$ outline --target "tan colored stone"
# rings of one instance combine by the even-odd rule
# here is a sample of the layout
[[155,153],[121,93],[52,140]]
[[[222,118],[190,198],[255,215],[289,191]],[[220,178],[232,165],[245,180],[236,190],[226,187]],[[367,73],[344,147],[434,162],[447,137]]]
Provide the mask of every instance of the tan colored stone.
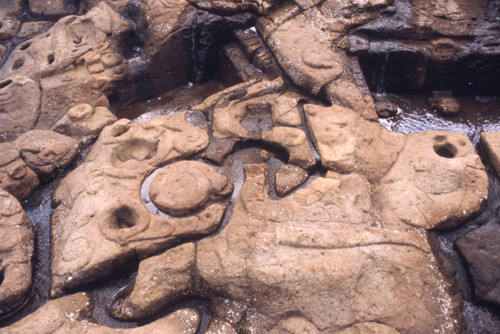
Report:
[[[128,65],[119,51],[119,44],[124,35],[132,29],[130,23],[124,20],[105,3],[101,3],[84,15],[80,16],[67,16],[61,19],[45,33],[24,42],[17,46],[0,70],[0,79],[6,80],[21,76],[25,76],[40,83],[41,90],[40,113],[36,128],[49,129],[63,116],[71,106],[81,103],[94,103],[98,106],[109,104],[104,92],[118,91],[118,85],[128,78]],[[19,103],[21,109],[25,103]]]
[[399,334],[399,332],[394,329],[389,327],[382,324],[374,323],[366,322],[368,323],[362,323],[356,324],[350,327],[339,332],[339,334]]
[[221,221],[225,211],[225,204],[212,204],[197,214],[179,219],[168,219],[149,211],[144,205],[141,199],[141,189],[144,179],[156,169],[175,160],[186,158],[206,148],[209,140],[206,131],[186,123],[185,112],[175,115],[161,116],[139,124],[132,123],[127,120],[121,120],[105,128],[85,161],[65,178],[61,182],[53,195],[54,210],[51,219],[51,293],[55,296],[66,290],[108,275],[116,267],[136,254],[142,258],[172,246],[187,237],[212,233]]
[[279,326],[277,326],[272,330],[271,330],[270,334],[320,334],[320,332],[315,326],[305,319],[300,317],[291,317],[282,321]]
[[[8,141],[12,141],[25,132],[34,128],[40,113],[40,100],[41,94],[39,86],[36,82],[26,77],[15,77],[5,79],[0,82],[0,142]],[[18,98],[22,95],[22,99]]]
[[213,319],[213,317],[208,328],[205,334],[236,334],[238,333],[230,324],[223,320],[219,319]]
[[328,168],[347,173],[354,171],[360,172],[373,182],[379,180],[388,172],[405,144],[405,135],[398,133],[394,133],[387,130],[377,122],[373,122],[363,119],[355,111],[336,105],[326,107],[308,104],[304,106],[309,128],[321,158],[322,165]]
[[490,161],[499,175],[500,175],[500,132],[496,131],[486,132],[481,134],[481,145],[486,152]]
[[460,102],[455,98],[447,96],[441,96],[439,97],[434,97],[429,100],[429,104],[432,109],[438,113],[444,116],[454,116],[459,113],[461,109]]
[[31,22],[26,22],[22,23],[22,24],[17,35],[18,38],[31,38],[35,36],[44,32],[52,26],[52,22],[48,21],[29,21]]
[[306,182],[309,176],[308,172],[300,167],[293,165],[283,165],[276,171],[275,180],[276,193],[280,196],[284,196],[288,194]]
[[187,308],[178,310],[145,326],[129,329],[119,329],[111,328],[95,323],[92,318],[93,304],[93,299],[88,293],[78,293],[61,298],[49,301],[33,313],[14,324],[3,329],[4,333],[11,334],[38,333],[42,334],[65,333],[100,334],[145,334],[178,333],[195,334],[201,320],[197,309]]
[[39,186],[39,179],[33,170],[31,170],[21,158],[16,144],[12,142],[7,143],[0,143],[0,188],[2,188],[11,194],[19,200],[24,200]]
[[106,126],[111,124],[117,120],[116,116],[112,114],[109,108],[100,106],[101,107],[93,107],[89,104],[78,104],[69,109],[67,114],[62,118],[53,126],[52,131],[54,131],[78,139],[85,139],[85,138],[98,136],[101,130]]
[[269,143],[281,146],[286,149],[289,154],[289,159],[288,163],[297,165],[305,169],[308,169],[317,164],[308,142],[307,137],[303,130],[289,127],[273,127],[271,131],[262,133],[262,140]]
[[28,293],[31,286],[32,276],[32,261],[34,236],[32,223],[25,213],[20,204],[14,197],[0,188],[0,273],[1,277],[0,284],[0,316],[3,316],[14,310],[23,303]]
[[16,35],[20,25],[20,23],[16,16],[12,13],[2,10],[0,10],[0,40],[10,39]]
[[382,206],[383,220],[389,224],[396,223],[402,223],[427,229],[438,228],[454,228],[479,212],[484,208],[488,194],[488,179],[479,156],[475,154],[474,148],[466,136],[462,134],[439,131],[429,131],[422,133],[414,133],[406,136],[406,143],[397,160],[389,171],[380,182],[378,201]]
[[[213,131],[212,135],[216,138],[239,138],[241,139],[260,138],[260,133],[252,133],[240,124],[248,115],[251,109],[257,110],[261,113],[272,113],[272,104],[285,89],[284,83],[281,77],[271,81],[265,80],[255,83],[248,83],[244,90],[238,86],[234,87],[233,94],[228,94],[225,98],[218,101],[213,112]],[[238,99],[231,98],[234,96],[242,95],[242,92],[244,95]]]
[[[327,27],[323,30],[316,26],[315,21],[315,16],[319,15],[315,9],[311,11],[299,15],[281,25],[267,40],[267,44],[275,56],[281,67],[296,85],[308,93],[314,95],[318,95],[323,86],[340,77],[344,71],[344,67],[341,58],[331,50],[334,36],[325,31]],[[304,36],[310,36],[310,38],[304,38]]]
[[371,187],[365,178],[357,174],[343,175],[332,173],[316,179],[300,190],[278,201],[269,198],[267,168],[262,165],[246,165],[245,180],[229,223],[223,231],[214,238],[198,242],[197,269],[204,281],[215,290],[253,307],[276,323],[291,314],[299,312],[317,328],[328,328],[327,333],[333,333],[349,325],[370,321],[390,326],[401,332],[426,333],[435,331],[450,332],[459,331],[458,327],[455,301],[447,293],[447,286],[436,267],[425,233],[421,230],[404,227],[399,229],[385,228],[377,222],[377,207],[370,197]]
[[29,0],[29,8],[30,12],[36,15],[53,16],[62,16],[67,15],[76,14],[78,10],[78,6],[76,1],[58,0],[43,1],[33,0]]
[[281,95],[273,102],[272,113],[272,118],[273,124],[277,124],[287,126],[301,126],[302,124],[300,113],[298,109],[298,105],[301,99],[305,99],[302,95],[292,92],[287,91]]
[[326,95],[327,100],[333,104],[337,104],[355,111],[368,120],[377,120],[376,112],[373,103],[368,103],[359,88],[354,82],[342,78],[332,82],[331,84],[327,86]]
[[123,320],[136,320],[143,319],[154,314],[166,306],[178,300],[192,291],[192,279],[196,258],[196,245],[193,243],[187,243],[166,251],[158,256],[154,256],[142,261],[139,266],[137,278],[129,295],[123,296],[116,296],[123,298],[117,307],[108,308],[108,312],[114,317]]
[[232,194],[233,188],[232,182],[224,176],[219,174],[211,167],[203,163],[195,161],[180,161],[167,166],[158,173],[153,180],[150,187],[150,196],[153,202],[163,211],[169,214],[178,216],[187,214],[195,211],[202,207],[209,201],[217,201]]
[[72,162],[79,152],[80,143],[76,140],[70,137],[52,131],[40,130],[31,130],[20,136],[15,142],[18,147],[21,156],[32,169],[38,173],[46,175],[52,175],[56,170],[66,168]]

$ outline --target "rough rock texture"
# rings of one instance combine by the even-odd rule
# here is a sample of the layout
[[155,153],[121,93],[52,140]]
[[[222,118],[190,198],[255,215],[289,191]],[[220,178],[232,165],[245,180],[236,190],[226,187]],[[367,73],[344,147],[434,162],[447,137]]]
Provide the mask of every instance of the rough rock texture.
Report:
[[380,118],[386,118],[394,115],[397,114],[398,110],[397,109],[397,105],[389,101],[382,100],[380,101],[375,102],[374,106],[376,110],[377,114]]
[[[33,102],[38,104],[36,111],[40,114],[35,127],[42,129],[49,129],[63,116],[71,106],[80,103],[95,103],[95,105],[107,105],[108,101],[104,93],[113,92],[128,76],[128,67],[118,50],[121,38],[132,29],[130,24],[124,20],[105,3],[101,3],[83,16],[67,16],[61,19],[50,29],[44,34],[35,37],[18,45],[0,70],[0,77],[3,82],[7,80],[32,80],[38,83],[41,97],[25,106],[25,100],[17,101],[19,110],[26,108],[31,111]],[[32,129],[35,124],[30,124]],[[37,3],[46,3],[42,1]]]
[[233,190],[233,185],[231,181],[224,176],[219,174],[212,168],[204,163],[193,161],[182,161],[173,163],[160,171],[153,180],[150,187],[150,196],[153,202],[163,211],[172,215],[184,215],[195,211],[203,206],[209,201],[216,201],[224,198],[231,194]]
[[213,319],[212,317],[212,320],[205,334],[237,334],[238,332],[228,323],[220,319]]
[[[454,301],[446,292],[446,284],[436,268],[424,231],[404,224],[396,228],[386,225],[376,219],[377,203],[373,203],[369,195],[373,190],[366,178],[358,174],[343,175],[332,173],[316,179],[303,188],[277,202],[269,198],[267,168],[263,165],[246,165],[245,180],[228,226],[215,238],[202,240],[198,243],[197,266],[199,274],[213,289],[252,306],[262,314],[276,322],[289,313],[300,312],[316,327],[328,333],[354,323],[371,321],[386,325],[403,332],[426,333],[436,330],[445,333],[459,331]],[[311,286],[311,280],[318,283]]]
[[484,225],[467,233],[456,241],[456,245],[460,253],[465,260],[467,267],[472,279],[475,296],[479,301],[496,304],[500,308],[500,283],[499,279],[500,275],[500,225],[494,221],[490,221]]
[[303,130],[289,127],[273,127],[271,131],[262,133],[261,137],[263,141],[281,146],[289,153],[289,163],[297,165],[305,169],[308,169],[315,165],[316,161],[310,147],[306,135]]
[[146,176],[159,167],[177,159],[187,158],[208,146],[208,136],[206,132],[187,123],[184,119],[186,112],[171,116],[161,116],[140,124],[134,124],[127,120],[121,120],[104,129],[85,162],[67,176],[60,184],[53,195],[53,202],[56,207],[51,218],[51,273],[52,295],[59,295],[65,290],[107,275],[115,268],[136,254],[143,258],[176,243],[185,238],[212,233],[221,220],[225,210],[225,204],[212,204],[194,215],[178,219],[163,218],[149,211],[141,201],[141,186]]
[[432,109],[438,113],[445,116],[453,116],[459,113],[461,109],[460,104],[458,100],[452,97],[440,96],[442,97],[434,97],[429,100],[429,104]]
[[3,40],[11,38],[15,36],[19,28],[20,24],[20,23],[16,16],[11,13],[1,10],[0,11],[0,40]]
[[[14,140],[23,133],[34,128],[39,117],[40,113],[39,109],[41,96],[40,88],[36,82],[26,77],[15,77],[13,78],[5,78],[0,83],[0,142],[10,141]],[[22,99],[18,98],[22,95]]]
[[32,263],[33,247],[34,237],[32,223],[23,210],[19,202],[11,195],[0,188],[0,297],[0,316],[5,315],[17,308],[24,302],[30,288],[32,279]]
[[[144,260],[140,263],[137,277],[132,290],[129,295],[122,300],[116,308],[109,308],[108,311],[113,317],[124,320],[129,320],[143,319],[154,314],[166,306],[189,294],[192,290],[192,279],[196,258],[196,245],[193,243],[188,243],[166,251],[162,254]],[[112,301],[109,305],[113,305]],[[119,295],[116,297],[123,297]]]
[[66,15],[77,14],[79,0],[55,0],[45,1],[33,0],[29,0],[29,8],[30,12],[36,15],[51,16],[61,16]]
[[493,165],[499,176],[500,174],[500,132],[488,132],[481,134],[481,143],[482,147],[486,152],[490,161]]
[[28,165],[31,168],[36,172],[43,175],[52,175],[56,170],[65,168],[72,162],[78,153],[80,144],[78,141],[70,137],[52,131],[44,130],[31,130],[20,136],[15,142],[22,157]]
[[24,0],[8,0],[6,1],[2,1],[2,9],[8,12],[18,15],[20,14],[23,8],[23,6]]
[[130,329],[116,329],[103,326],[95,323],[92,318],[93,304],[93,299],[85,292],[76,294],[49,301],[38,310],[16,323],[2,330],[6,333],[11,334],[34,333],[46,334],[59,333],[110,334],[145,334],[178,333],[194,334],[199,326],[200,318],[198,311],[190,308],[182,309],[142,327]]
[[297,188],[307,181],[309,175],[307,171],[297,166],[293,165],[283,165],[276,171],[275,180],[276,193],[280,196],[284,196]]
[[109,108],[100,106],[101,107],[94,107],[89,104],[78,104],[69,109],[66,115],[57,122],[52,128],[53,131],[78,139],[84,139],[88,137],[93,137],[98,136],[101,130],[106,126],[111,124],[117,120],[116,116],[112,114]]
[[31,21],[29,22],[24,22],[21,26],[17,34],[18,39],[19,38],[30,38],[42,33],[49,29],[52,25],[52,22],[48,21]]
[[35,172],[29,168],[21,158],[16,144],[12,142],[7,143],[0,143],[0,188],[2,188],[11,194],[19,200],[24,200],[38,187],[39,181]]

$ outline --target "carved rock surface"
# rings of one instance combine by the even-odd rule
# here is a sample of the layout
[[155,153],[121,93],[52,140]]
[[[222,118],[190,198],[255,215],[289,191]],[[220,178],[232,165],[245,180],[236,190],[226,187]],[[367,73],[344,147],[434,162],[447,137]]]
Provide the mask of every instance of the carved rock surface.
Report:
[[457,248],[467,264],[468,271],[472,278],[474,292],[477,299],[484,302],[492,303],[500,307],[500,224],[494,221],[490,221],[484,225],[465,234],[456,241]]
[[[15,77],[13,78],[6,78],[0,82],[0,142],[15,140],[19,136],[25,132],[34,128],[39,117],[40,111],[40,102],[41,94],[39,86],[36,82],[26,77]],[[24,98],[20,99],[21,95]]]
[[28,22],[24,22],[21,26],[17,35],[18,38],[29,38],[34,37],[34,36],[44,32],[52,26],[52,22],[48,21],[32,21]]
[[14,142],[10,142],[6,143],[0,143],[0,187],[7,191],[19,200],[24,200],[39,186],[39,180],[35,172],[29,168],[21,158],[17,146]]
[[78,1],[72,0],[53,0],[49,1],[29,0],[29,8],[30,12],[36,15],[53,16],[60,16],[67,15],[76,14],[78,10]]
[[33,247],[34,237],[32,223],[25,213],[20,204],[14,197],[0,188],[0,273],[1,277],[0,286],[0,316],[7,314],[21,305],[24,301],[30,288],[32,279],[32,263]]
[[233,185],[231,181],[224,176],[219,174],[212,168],[204,163],[193,161],[180,161],[172,164],[163,169],[156,175],[151,184],[150,191],[150,195],[153,202],[163,211],[169,214],[176,215],[184,215],[194,211],[204,205],[209,201],[219,200],[231,194],[233,189]]
[[301,185],[307,180],[309,176],[308,172],[300,167],[293,165],[282,165],[276,172],[275,179],[276,193],[280,196],[284,196],[297,188]]
[[53,202],[56,207],[51,218],[51,273],[52,295],[59,295],[64,290],[105,276],[122,263],[136,254],[143,258],[153,253],[169,247],[184,238],[213,232],[221,220],[226,207],[221,204],[212,204],[196,214],[178,219],[163,218],[149,211],[144,205],[141,199],[141,187],[146,176],[161,166],[177,159],[187,158],[208,146],[208,134],[203,130],[191,125],[184,120],[186,112],[171,116],[161,116],[140,124],[134,124],[127,120],[121,120],[105,128],[85,161],[62,181],[53,195]]
[[27,164],[35,171],[41,174],[48,175],[52,175],[57,169],[67,167],[73,160],[79,152],[79,142],[72,138],[52,131],[42,130],[32,130],[25,133],[16,140],[17,145],[21,155]]
[[169,250],[157,256],[154,256],[144,260],[140,263],[137,277],[132,290],[120,303],[118,307],[108,311],[116,318],[126,320],[136,320],[145,318],[154,314],[166,306],[178,300],[192,291],[192,279],[196,258],[196,245],[193,243],[187,243]]
[[94,322],[92,318],[93,304],[93,299],[86,293],[78,293],[61,298],[49,301],[36,311],[18,322],[3,329],[4,332],[9,334],[38,333],[42,334],[63,333],[106,334],[145,334],[178,333],[194,334],[199,326],[200,318],[198,311],[194,309],[187,308],[176,311],[147,325],[141,327],[129,329],[115,329],[100,325]]
[[[273,322],[278,322],[287,314],[299,312],[316,327],[333,332],[345,326],[368,321],[380,323],[402,332],[427,333],[435,330],[445,333],[457,331],[459,327],[454,301],[446,292],[446,284],[438,271],[424,232],[403,226],[393,229],[377,222],[377,205],[370,199],[371,186],[364,177],[358,174],[342,175],[331,173],[316,179],[303,188],[278,201],[271,200],[268,193],[267,168],[262,165],[246,165],[245,180],[229,223],[223,231],[212,239],[201,240],[198,244],[197,267],[200,276],[214,289],[253,307]],[[319,284],[310,284],[311,280]]]
[[[18,45],[0,70],[0,80],[14,80],[13,77],[27,77],[40,83],[41,98],[36,102],[40,104],[40,115],[36,125],[39,129],[49,129],[63,116],[71,106],[80,103],[94,103],[99,106],[109,104],[104,92],[112,91],[117,88],[119,82],[123,83],[128,77],[128,67],[123,57],[118,50],[121,38],[131,30],[131,25],[123,19],[105,3],[100,3],[86,14],[81,16],[67,16],[61,19],[44,34],[37,36]],[[23,109],[24,103],[22,99],[19,103],[19,108]],[[46,3],[41,0],[37,3]]]
[[11,38],[15,36],[19,28],[20,24],[20,23],[16,16],[11,13],[1,10],[0,11],[0,40],[3,40]]
[[490,161],[493,165],[499,176],[500,174],[500,132],[494,131],[492,132],[488,132],[481,134],[481,144],[483,148],[486,152]]
[[93,108],[90,104],[78,104],[69,109],[67,114],[62,118],[53,126],[52,130],[59,133],[78,139],[83,139],[87,137],[91,137],[98,136],[101,130],[106,126],[111,124],[117,120],[116,116],[112,114],[109,108],[101,106]]

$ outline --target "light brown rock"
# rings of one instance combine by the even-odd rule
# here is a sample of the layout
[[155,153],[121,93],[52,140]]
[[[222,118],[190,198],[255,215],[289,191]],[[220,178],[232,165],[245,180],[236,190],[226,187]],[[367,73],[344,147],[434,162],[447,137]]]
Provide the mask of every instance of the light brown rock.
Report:
[[[39,86],[36,82],[26,77],[15,77],[13,78],[6,78],[0,82],[0,142],[12,141],[25,132],[34,128],[40,113],[40,102],[41,94]],[[22,95],[22,99],[18,98]]]
[[372,190],[366,179],[358,174],[343,175],[332,173],[316,179],[291,195],[278,201],[269,198],[267,168],[262,165],[246,165],[245,180],[229,223],[223,231],[214,238],[202,240],[198,243],[197,268],[200,275],[212,288],[254,308],[276,324],[288,315],[299,312],[317,328],[328,328],[324,333],[334,333],[346,326],[371,321],[392,327],[401,332],[428,333],[435,330],[445,333],[458,331],[456,302],[447,292],[447,286],[436,267],[425,233],[421,230],[404,227],[400,229],[386,228],[377,221],[377,207],[370,197]]
[[397,160],[381,181],[378,196],[378,201],[382,206],[383,219],[387,224],[402,223],[427,229],[438,228],[448,229],[455,228],[472,217],[483,209],[488,195],[488,179],[480,158],[475,152],[474,148],[466,136],[462,134],[439,131],[429,131],[422,133],[414,133],[406,136],[406,143]]
[[[80,16],[67,16],[61,19],[45,33],[24,42],[17,46],[0,70],[0,77],[1,81],[21,77],[27,77],[40,83],[41,97],[36,103],[40,103],[40,114],[37,124],[37,128],[44,129],[50,129],[59,119],[63,117],[71,106],[81,103],[93,103],[97,106],[109,104],[104,93],[114,91],[120,96],[119,86],[129,77],[128,65],[119,51],[121,39],[131,30],[131,25],[123,19],[105,3],[101,3],[84,15]],[[23,109],[24,103],[20,100],[18,108]]]
[[[166,251],[158,256],[154,256],[144,260],[140,263],[136,280],[133,286],[132,291],[125,296],[118,295],[117,297],[122,298],[117,307],[109,306],[107,311],[115,318],[128,321],[143,319],[154,314],[166,306],[189,294],[192,290],[192,279],[196,258],[196,245],[193,243],[187,243]],[[114,305],[113,300],[108,305]]]
[[141,199],[141,189],[144,179],[156,169],[173,161],[187,158],[207,147],[209,138],[205,131],[186,122],[184,113],[168,116],[161,116],[140,124],[136,124],[123,119],[105,128],[85,161],[61,182],[53,195],[54,210],[51,219],[51,294],[55,296],[66,290],[108,275],[115,267],[137,255],[142,258],[172,246],[184,238],[203,235],[213,232],[221,221],[225,211],[225,205],[214,203],[194,215],[178,219],[165,218],[149,211],[144,205]]
[[444,116],[454,116],[459,113],[461,109],[460,102],[456,98],[445,96],[441,96],[439,97],[434,97],[429,100],[429,104],[432,109],[436,112]]
[[19,200],[24,200],[39,186],[39,180],[35,172],[29,168],[21,158],[16,144],[12,142],[7,143],[0,143],[0,189],[1,187]]
[[305,319],[300,317],[289,317],[281,322],[281,323],[272,330],[271,330],[270,334],[319,334],[320,332],[315,326]]
[[21,156],[30,167],[36,172],[43,175],[51,175],[57,170],[66,168],[72,162],[79,152],[80,143],[76,140],[72,138],[53,131],[41,130],[31,130],[20,136],[15,142],[18,147]]
[[287,126],[301,126],[302,124],[300,113],[298,109],[298,105],[300,101],[305,98],[302,95],[292,92],[287,91],[281,95],[273,102],[272,113],[272,118],[273,124],[277,124]]
[[276,193],[280,196],[284,196],[288,194],[306,182],[309,176],[308,172],[300,167],[293,165],[283,165],[276,171],[275,180]]
[[111,124],[117,120],[116,116],[112,114],[109,108],[101,106],[97,107],[94,107],[89,104],[79,104],[70,108],[65,116],[58,121],[52,128],[53,131],[78,139],[82,139],[91,138],[99,135],[99,134],[104,127]]
[[199,313],[196,309],[188,308],[181,309],[166,316],[141,327],[129,329],[119,329],[111,328],[95,323],[92,317],[93,307],[93,299],[88,293],[78,293],[61,298],[49,301],[36,311],[16,323],[3,329],[4,333],[13,334],[36,333],[44,334],[61,333],[104,334],[144,334],[179,333],[194,334],[199,326],[200,318]]
[[492,164],[499,175],[500,175],[500,132],[496,131],[486,132],[481,134],[481,141],[480,141],[482,148],[486,151],[488,158]]
[[233,185],[231,181],[224,176],[219,174],[211,167],[203,163],[195,161],[180,161],[167,166],[156,175],[151,183],[150,190],[150,196],[153,202],[163,211],[169,214],[178,216],[187,214],[195,211],[202,207],[209,201],[218,201],[230,195],[233,190]]
[[206,332],[204,333],[209,334],[236,334],[238,333],[230,324],[223,320],[219,319],[212,319],[208,328]]
[[78,6],[77,1],[59,0],[42,1],[34,0],[29,0],[29,8],[30,12],[36,15],[51,16],[62,16],[67,15],[76,14],[78,10]]
[[52,22],[48,21],[30,21],[28,22],[23,22],[17,34],[18,39],[19,38],[30,38],[42,33],[49,29],[52,25]]
[[262,133],[262,140],[269,143],[281,146],[286,149],[289,154],[288,163],[297,165],[305,169],[308,169],[315,165],[316,161],[308,143],[307,137],[303,130],[289,127],[273,127],[271,131]]
[[371,181],[377,181],[387,173],[396,160],[399,153],[405,144],[405,138],[403,134],[390,132],[377,123],[366,120],[361,117],[353,110],[336,105],[329,107],[308,104],[304,106],[310,132],[321,158],[322,165],[330,169],[338,170],[345,173],[356,171],[362,173]]
[[5,10],[0,10],[0,40],[10,39],[16,35],[20,25],[20,23],[16,16],[12,13],[4,11]]
[[350,327],[339,332],[339,334],[399,334],[399,332],[392,328],[382,324],[366,322],[367,323],[362,323],[356,324]]
[[0,285],[0,316],[3,316],[14,310],[22,304],[26,298],[32,282],[32,269],[33,241],[34,237],[32,223],[25,213],[20,204],[12,195],[0,188],[0,274],[1,278]]

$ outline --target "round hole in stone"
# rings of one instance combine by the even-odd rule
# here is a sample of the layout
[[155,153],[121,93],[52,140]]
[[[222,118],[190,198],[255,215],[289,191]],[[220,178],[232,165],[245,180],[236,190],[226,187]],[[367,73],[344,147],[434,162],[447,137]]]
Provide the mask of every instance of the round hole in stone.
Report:
[[4,271],[2,270],[0,270],[0,286],[1,286],[3,282],[5,277],[4,276]]
[[455,146],[449,143],[444,143],[442,144],[435,144],[433,148],[436,153],[440,156],[446,158],[450,158],[450,159],[455,157],[457,153],[457,150]]
[[3,26],[3,22],[0,22],[0,30]]
[[20,58],[22,59],[16,59],[13,64],[12,66],[12,70],[16,70],[20,68],[24,65],[24,59]]
[[0,89],[4,88],[8,86],[13,82],[11,81],[13,80],[10,79],[0,82]]
[[47,60],[49,65],[53,63],[55,60],[55,56],[53,54],[49,54],[47,58]]
[[31,43],[29,42],[27,43],[26,43],[22,45],[21,44],[20,50],[24,50],[28,49],[31,45]]
[[137,221],[137,218],[134,210],[126,205],[123,205],[113,211],[110,220],[110,227],[113,229],[119,229],[130,228],[136,225]]

